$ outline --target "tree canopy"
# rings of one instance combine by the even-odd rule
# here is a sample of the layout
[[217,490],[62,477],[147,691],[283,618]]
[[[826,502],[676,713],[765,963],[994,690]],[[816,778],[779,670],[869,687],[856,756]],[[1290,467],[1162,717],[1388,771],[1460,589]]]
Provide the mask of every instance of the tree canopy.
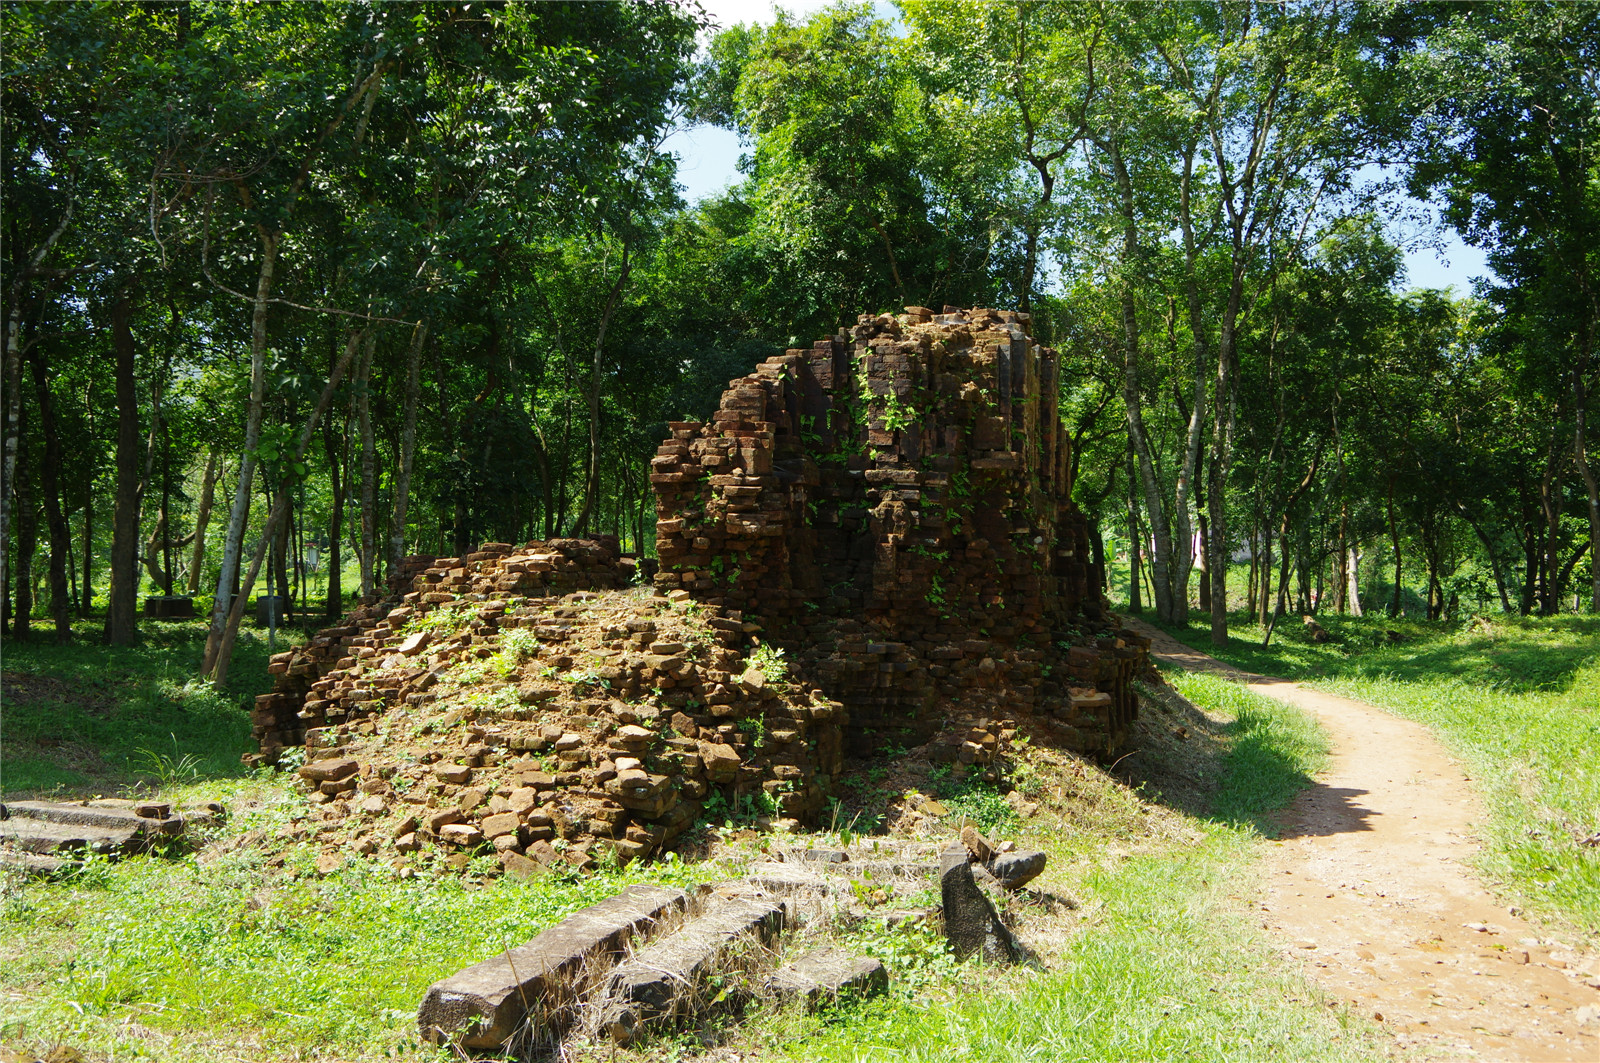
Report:
[[[208,674],[223,679],[245,601],[257,584],[335,614],[411,552],[465,554],[481,541],[606,534],[645,554],[655,538],[647,460],[668,421],[709,411],[724,383],[779,346],[807,343],[862,314],[947,304],[1028,309],[1038,338],[1068,352],[1062,399],[1076,438],[1077,496],[1107,542],[1132,558],[1131,604],[1182,624],[1197,607],[1225,641],[1231,609],[1269,621],[1291,609],[1600,611],[1600,496],[1589,428],[1600,366],[1600,8],[1570,3],[1088,3],[901,0],[892,19],[850,2],[769,24],[717,27],[691,2],[340,3],[6,3],[0,6],[5,388],[0,533],[11,638],[45,617],[67,638],[74,615],[104,614],[108,640],[136,639],[139,595],[197,596],[213,615]],[[1407,287],[1403,192],[1438,205],[1445,223],[1486,253],[1493,275],[1470,294]],[[683,202],[668,134],[698,121],[737,131],[747,151],[739,181],[699,203]]]

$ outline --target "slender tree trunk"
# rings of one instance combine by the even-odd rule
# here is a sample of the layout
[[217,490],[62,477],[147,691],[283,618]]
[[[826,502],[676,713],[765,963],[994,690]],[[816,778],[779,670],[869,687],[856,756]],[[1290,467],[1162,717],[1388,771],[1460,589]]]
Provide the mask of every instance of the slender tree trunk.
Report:
[[1217,354],[1216,407],[1213,423],[1213,443],[1210,455],[1210,481],[1207,488],[1212,541],[1209,545],[1212,580],[1211,640],[1214,646],[1227,646],[1227,588],[1228,532],[1226,504],[1227,481],[1231,467],[1237,415],[1234,357],[1237,323],[1243,295],[1244,264],[1236,250],[1233,281],[1222,317]]
[[[1275,537],[1269,525],[1263,538],[1262,559],[1258,574],[1259,592],[1259,611],[1255,618],[1263,628],[1269,624],[1272,605],[1272,577]],[[1280,539],[1277,544],[1281,551],[1282,544]]]
[[1314,455],[1305,475],[1286,500],[1278,532],[1281,560],[1272,616],[1267,623],[1262,645],[1264,649],[1269,643],[1277,622],[1284,614],[1287,603],[1287,583],[1292,555],[1288,544],[1292,514],[1299,499],[1315,479],[1321,456],[1320,451]]
[[1481,524],[1470,516],[1466,507],[1457,503],[1457,513],[1471,528],[1483,547],[1485,555],[1489,561],[1504,613],[1510,614],[1515,611],[1509,599],[1508,582],[1505,575],[1504,568],[1494,544]]
[[588,402],[589,428],[589,450],[584,499],[578,516],[574,524],[574,534],[580,536],[588,534],[589,521],[598,503],[601,461],[600,442],[600,399],[604,340],[631,272],[631,237],[624,242],[622,261],[618,276],[612,287],[598,329],[593,354]]
[[422,351],[428,331],[427,324],[419,322],[413,332],[407,353],[407,371],[399,468],[394,478],[392,517],[389,548],[390,571],[397,571],[406,552],[406,525],[420,395],[420,367]]
[[[33,562],[37,540],[37,526],[31,449],[20,441],[13,472],[17,479],[14,499],[16,527],[14,547],[16,558],[14,577],[14,589],[11,596],[12,618],[12,638],[19,642],[29,640],[33,605]],[[24,406],[19,416],[18,424],[19,434],[24,437],[29,430],[27,411]]]
[[1258,528],[1252,530],[1249,540],[1249,546],[1250,558],[1247,579],[1247,592],[1246,611],[1249,616],[1255,616],[1259,589],[1259,577],[1260,537]]
[[1151,561],[1157,619],[1165,624],[1175,621],[1172,576],[1174,549],[1170,528],[1142,414],[1142,398],[1139,376],[1140,341],[1134,280],[1140,257],[1135,209],[1131,181],[1114,139],[1108,146],[1120,194],[1123,234],[1120,259],[1124,274],[1120,288],[1121,315],[1124,334],[1124,355],[1122,384],[1129,438],[1135,454],[1146,512],[1154,537],[1154,554]]
[[137,597],[140,580],[139,544],[139,416],[135,377],[136,348],[131,329],[132,304],[125,295],[114,304],[111,312],[115,366],[115,386],[118,421],[115,455],[115,487],[110,581],[104,639],[107,645],[130,645],[137,639]]
[[1588,393],[1582,373],[1575,371],[1573,385],[1575,404],[1574,455],[1587,495],[1591,567],[1590,612],[1600,614],[1600,484],[1587,455],[1586,420]]
[[364,341],[356,384],[357,417],[361,451],[360,531],[361,539],[360,570],[360,594],[364,601],[373,597],[376,591],[375,562],[377,528],[376,505],[377,478],[375,445],[370,406],[370,378],[376,343],[376,332],[369,330]]
[[1128,495],[1127,500],[1130,549],[1130,594],[1129,609],[1135,613],[1142,612],[1140,580],[1141,576],[1141,539],[1138,516],[1137,484],[1135,458],[1130,438],[1127,450]]
[[61,506],[60,475],[62,455],[53,394],[49,385],[45,353],[37,346],[31,360],[43,438],[43,449],[40,479],[48,528],[50,548],[49,575],[51,611],[58,641],[64,643],[71,640],[71,599],[68,584],[71,532]]
[[280,240],[277,235],[261,230],[262,252],[252,322],[251,358],[251,389],[247,408],[244,444],[223,550],[202,672],[202,676],[216,677],[220,650],[233,612],[234,596],[251,496],[264,407],[265,383],[265,361],[269,299]]
[[3,437],[0,443],[0,514],[0,593],[8,586],[6,566],[10,551],[11,510],[15,489],[17,456],[20,437],[21,313],[16,306],[13,287],[13,305],[6,307],[6,331],[4,361],[0,376],[5,391]]
[[1541,615],[1555,615],[1559,610],[1557,575],[1559,568],[1559,535],[1561,511],[1559,482],[1557,474],[1557,453],[1553,437],[1545,470],[1541,478],[1540,491],[1541,506],[1545,522],[1544,547],[1539,588],[1539,611]]
[[95,485],[92,477],[86,493],[83,518],[83,542],[82,577],[80,587],[81,597],[79,611],[80,617],[87,618],[91,615],[93,600],[93,565],[94,551],[93,526]]
[[196,516],[194,546],[186,586],[186,593],[192,596],[198,592],[201,580],[201,575],[205,554],[205,539],[209,524],[219,466],[219,449],[213,446],[208,452],[208,459],[203,478],[198,510]]
[[1349,556],[1347,547],[1348,525],[1348,502],[1341,506],[1340,519],[1337,536],[1337,555],[1335,559],[1335,609],[1340,616],[1347,612],[1348,605],[1347,600],[1351,582],[1348,571]]
[[275,584],[275,590],[269,590],[269,594],[275,594],[284,598],[284,607],[278,614],[285,619],[292,614],[295,606],[292,596],[293,587],[288,578],[287,565],[289,539],[292,535],[293,514],[292,489],[285,487],[290,499],[287,511],[280,523],[279,532],[270,544],[270,556],[271,576]]
[[[282,527],[291,503],[292,491],[291,481],[285,478],[279,485],[253,559],[229,614],[215,664],[215,683],[219,686],[225,685],[233,647],[243,615],[246,600],[252,589],[270,545]],[[355,359],[359,333],[351,331],[344,355],[336,365],[299,436],[293,457],[286,465],[302,463],[308,446],[342,379]]]
[[[331,618],[341,616],[343,612],[342,587],[342,543],[344,508],[346,504],[346,478],[343,474],[348,449],[341,438],[337,446],[330,418],[322,424],[324,447],[328,464],[332,499],[328,552],[325,562],[327,569],[327,580],[324,613]],[[348,436],[348,425],[341,437]]]
[[1402,559],[1401,542],[1396,519],[1394,503],[1394,476],[1388,479],[1387,502],[1387,516],[1391,537],[1394,560],[1394,579],[1392,600],[1389,611],[1390,617],[1398,617],[1401,612],[1402,584]]
[[1360,555],[1358,550],[1352,546],[1349,550],[1348,585],[1347,597],[1349,612],[1353,615],[1359,617],[1363,615],[1359,589],[1359,573]]
[[[1190,515],[1190,493],[1198,490],[1198,475],[1206,415],[1207,371],[1206,332],[1198,278],[1198,249],[1193,230],[1191,200],[1193,167],[1196,142],[1191,140],[1186,146],[1183,175],[1180,186],[1179,216],[1185,251],[1185,287],[1192,346],[1191,405],[1183,455],[1175,487],[1174,512],[1177,540],[1183,545],[1175,561],[1173,600],[1174,622],[1183,627],[1188,623],[1188,581],[1195,554],[1193,526]],[[1200,608],[1207,611],[1210,606],[1210,565],[1201,560]],[[1209,523],[1202,514],[1200,521],[1203,528]],[[1202,532],[1202,559],[1206,554]]]

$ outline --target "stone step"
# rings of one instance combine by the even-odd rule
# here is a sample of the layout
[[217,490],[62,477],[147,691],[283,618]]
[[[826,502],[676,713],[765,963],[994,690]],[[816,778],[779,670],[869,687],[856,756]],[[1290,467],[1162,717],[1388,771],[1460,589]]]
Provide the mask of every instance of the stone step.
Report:
[[611,974],[601,1008],[601,1026],[616,1041],[625,1045],[651,1025],[680,1019],[702,1009],[710,992],[707,981],[713,974],[740,974],[751,977],[766,963],[785,924],[786,906],[782,901],[730,897],[713,899],[704,914],[636,953]]
[[857,956],[832,946],[825,946],[808,952],[777,971],[768,979],[763,988],[764,993],[780,1001],[803,1000],[808,1009],[814,1009],[836,1001],[842,994],[862,998],[886,991],[888,984],[888,972],[881,962],[873,958]]
[[103,855],[121,854],[137,848],[144,839],[140,829],[132,826],[110,827],[63,823],[14,816],[0,822],[0,844],[27,853],[46,854],[84,850]]
[[185,816],[173,814],[170,805],[159,802],[106,800],[91,802],[12,801],[0,806],[0,820],[29,820],[74,826],[95,827],[114,830],[130,829],[146,836],[166,835],[175,836],[182,833],[185,827]]
[[418,1025],[424,1039],[434,1043],[454,1042],[465,1048],[483,1049],[501,1046],[526,1020],[538,1028],[540,1037],[559,1037],[571,1023],[575,1004],[617,960],[635,937],[647,936],[684,913],[689,895],[679,889],[637,884],[608,899],[572,915],[520,946],[474,965],[431,985],[418,1011]]
[[77,862],[50,856],[4,849],[0,849],[0,868],[19,871],[26,875],[43,877],[53,875],[70,866],[78,866]]

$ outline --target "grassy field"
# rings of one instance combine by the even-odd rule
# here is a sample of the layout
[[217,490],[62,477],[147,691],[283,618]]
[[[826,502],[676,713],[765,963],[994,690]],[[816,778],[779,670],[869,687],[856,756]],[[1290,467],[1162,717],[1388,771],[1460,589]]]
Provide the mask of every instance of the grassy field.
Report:
[[1325,616],[1318,618],[1332,638],[1326,643],[1312,643],[1298,622],[1281,623],[1269,648],[1261,649],[1261,628],[1239,624],[1232,646],[1220,653],[1210,646],[1209,631],[1198,624],[1171,632],[1187,643],[1251,671],[1303,681],[1314,688],[1363,700],[1430,726],[1463,762],[1491,808],[1480,869],[1508,897],[1537,915],[1600,942],[1600,618],[1587,616],[1474,618],[1468,624]]
[[[239,687],[219,696],[185,684],[198,645],[179,631],[131,651],[38,646],[6,657],[7,678],[59,679],[66,687],[21,716],[29,738],[19,759],[6,746],[7,775],[76,789],[141,784],[177,801],[220,798],[233,813],[209,844],[178,858],[96,862],[59,882],[6,881],[0,889],[0,1044],[64,1045],[113,1060],[441,1059],[415,1038],[414,1008],[430,981],[535,933],[567,913],[640,878],[686,884],[732,874],[731,864],[667,865],[529,882],[416,872],[407,877],[382,864],[354,862],[325,878],[312,872],[310,846],[296,845],[304,799],[274,774],[242,774],[236,754],[247,739],[247,699],[262,682],[260,657],[234,671]],[[1273,949],[1249,912],[1264,816],[1287,801],[1316,770],[1326,749],[1313,724],[1293,710],[1205,676],[1173,679],[1207,714],[1187,709],[1194,738],[1161,751],[1169,719],[1140,741],[1157,774],[1169,753],[1208,785],[1183,801],[1132,787],[1089,763],[1038,749],[1019,769],[1018,784],[1043,809],[1018,824],[1017,841],[1048,849],[1052,866],[1038,886],[1073,909],[1052,936],[1030,940],[1044,967],[997,970],[953,963],[935,934],[856,928],[845,943],[883,959],[895,974],[894,989],[880,1001],[819,1016],[757,1012],[741,1024],[716,1022],[621,1053],[596,1047],[586,1059],[668,1060],[703,1056],[708,1047],[771,1058],[814,1059],[1363,1059],[1379,1057],[1372,1026],[1330,1007]],[[68,761],[82,725],[104,746],[96,762]],[[80,704],[84,690],[125,702],[108,710]],[[167,759],[152,767],[141,749]]]
[[[4,713],[0,720],[0,795],[107,792],[138,782],[166,782],[240,775],[240,754],[251,751],[248,710],[251,698],[269,689],[267,632],[247,626],[240,631],[227,689],[220,691],[194,681],[204,649],[205,621],[144,622],[139,645],[110,648],[99,643],[100,622],[84,620],[75,627],[76,642],[66,646],[54,644],[53,633],[37,630],[29,643],[7,642],[4,653]],[[277,632],[277,649],[305,639],[304,633],[290,627]]]

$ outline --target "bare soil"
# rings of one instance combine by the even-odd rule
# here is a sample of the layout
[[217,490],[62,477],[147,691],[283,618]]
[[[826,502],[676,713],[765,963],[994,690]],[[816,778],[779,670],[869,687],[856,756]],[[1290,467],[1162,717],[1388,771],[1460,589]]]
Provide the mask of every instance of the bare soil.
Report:
[[1310,690],[1292,682],[1239,671],[1185,646],[1152,626],[1129,623],[1152,638],[1154,656],[1171,666],[1221,673],[1313,714],[1330,734],[1334,750],[1329,769],[1284,812],[1258,903],[1263,925],[1327,993],[1392,1030],[1394,1049],[1430,1058],[1596,1062],[1600,1053],[1600,961],[1546,935],[1494,898],[1472,870],[1484,811],[1464,770],[1445,753],[1428,729],[1361,702]]

